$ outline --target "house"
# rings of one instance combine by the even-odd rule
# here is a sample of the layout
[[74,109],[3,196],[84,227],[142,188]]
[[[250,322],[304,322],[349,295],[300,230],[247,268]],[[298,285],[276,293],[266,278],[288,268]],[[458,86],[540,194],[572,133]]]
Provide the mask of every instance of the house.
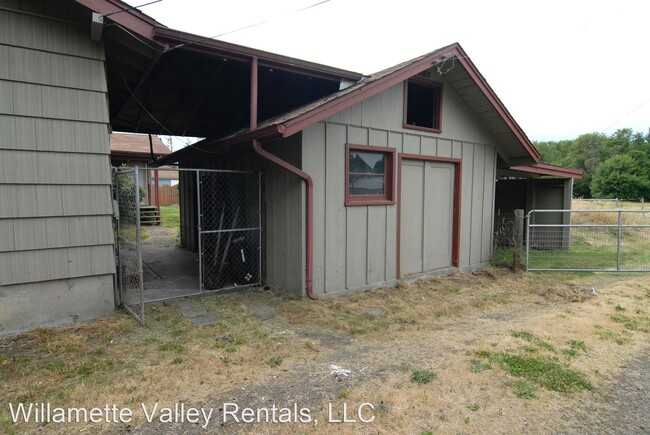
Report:
[[[261,244],[257,245],[264,283],[298,295],[327,296],[388,285],[405,276],[480,268],[490,260],[496,179],[502,174],[533,180],[541,174],[569,178],[579,175],[539,163],[539,154],[458,43],[370,76],[230,44],[170,29],[119,0],[0,0],[0,285],[0,333],[7,334],[39,326],[65,325],[109,315],[120,300],[116,278],[109,140],[110,131],[202,137],[206,140],[160,159],[157,165],[177,163],[185,169],[261,170]],[[191,170],[179,177],[184,244],[197,250],[197,203]]]
[[[136,167],[147,168],[155,161],[169,155],[171,151],[157,135],[151,135],[112,132],[110,136],[109,143],[110,148],[111,166],[116,167]],[[175,186],[178,182],[178,174],[172,167],[168,170],[150,171],[139,171],[140,186],[146,186],[145,204],[166,205],[177,202],[177,195],[173,195],[176,200],[172,200],[173,189],[166,189],[170,192],[165,195],[166,201],[160,202],[160,186]]]
[[147,167],[149,163],[157,160],[170,154],[170,150],[157,135],[149,135],[126,133],[119,133],[113,132],[110,136],[110,144],[111,166],[118,167],[123,165],[130,166],[134,166]]

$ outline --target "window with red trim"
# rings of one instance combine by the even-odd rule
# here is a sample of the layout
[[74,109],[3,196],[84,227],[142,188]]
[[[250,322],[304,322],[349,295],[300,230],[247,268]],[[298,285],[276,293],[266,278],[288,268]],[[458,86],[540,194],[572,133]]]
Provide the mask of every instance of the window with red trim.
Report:
[[395,149],[379,147],[347,144],[346,149],[346,205],[379,205],[394,204],[394,179],[393,174]]
[[426,131],[441,132],[441,118],[442,88],[441,84],[429,80],[417,78],[412,78],[406,82],[404,120],[404,127],[417,129]]

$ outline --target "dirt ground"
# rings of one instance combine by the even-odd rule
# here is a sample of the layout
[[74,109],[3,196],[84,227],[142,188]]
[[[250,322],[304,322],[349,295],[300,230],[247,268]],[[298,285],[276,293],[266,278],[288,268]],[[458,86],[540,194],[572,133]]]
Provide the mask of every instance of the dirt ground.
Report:
[[[262,290],[198,300],[223,321],[216,326],[192,327],[179,317],[173,304],[148,306],[149,323],[144,332],[132,331],[117,340],[134,355],[137,347],[150,349],[131,359],[111,354],[112,348],[106,345],[101,358],[111,356],[117,378],[67,376],[60,379],[70,393],[59,398],[55,393],[24,395],[24,385],[44,380],[37,364],[29,373],[10,366],[19,356],[36,351],[29,335],[0,341],[0,381],[5,389],[0,429],[10,433],[76,431],[115,433],[409,433],[650,433],[650,276],[627,274],[526,274],[494,269],[483,272],[405,284],[396,289],[384,289],[337,299],[313,301],[293,300]],[[96,406],[111,402],[133,410],[134,421],[99,425],[17,424],[8,421],[7,402],[26,398],[67,406]],[[209,422],[162,421],[147,422],[141,404],[148,408],[182,406],[214,411]],[[514,358],[557,368],[557,372],[536,378],[538,367],[507,367],[506,360]],[[260,414],[262,422],[236,423],[232,415],[246,418],[240,413],[223,415],[236,407]],[[585,381],[562,384],[565,374]],[[181,337],[175,354],[167,351]],[[423,381],[416,373],[433,374]],[[58,351],[53,350],[43,360],[42,365]]]

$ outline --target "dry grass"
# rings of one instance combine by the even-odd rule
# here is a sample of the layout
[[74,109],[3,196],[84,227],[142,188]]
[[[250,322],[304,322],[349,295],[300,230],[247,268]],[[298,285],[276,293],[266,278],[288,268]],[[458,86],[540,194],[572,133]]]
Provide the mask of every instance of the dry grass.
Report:
[[[650,224],[650,206],[636,202],[623,201],[619,202],[607,201],[590,201],[575,199],[572,202],[572,210],[641,210],[643,206],[643,213],[622,213],[622,223],[626,225],[646,225]],[[572,213],[572,223],[577,224],[617,225],[618,213],[605,211],[596,213]]]
[[[243,389],[262,392],[283,407],[290,404],[292,396],[315,401],[312,416],[320,422],[316,425],[257,425],[241,427],[242,433],[285,433],[289,431],[328,433],[512,433],[536,428],[546,432],[561,411],[583,401],[594,400],[596,393],[570,388],[570,392],[552,391],[536,380],[514,376],[503,367],[499,358],[484,358],[479,355],[515,355],[522,359],[550,361],[580,374],[597,391],[607,386],[618,375],[625,360],[649,344],[650,286],[645,275],[552,274],[514,273],[492,268],[476,274],[458,275],[329,300],[293,300],[268,292],[253,291],[198,300],[221,320],[216,326],[194,327],[181,317],[176,307],[159,304],[147,306],[148,326],[140,327],[126,315],[68,329],[40,330],[0,341],[0,385],[4,386],[0,406],[0,433],[16,429],[8,420],[7,402],[49,402],[62,406],[98,406],[109,402],[133,408],[140,403],[214,403],[217,398],[232,397]],[[377,406],[373,424],[327,424],[326,405],[317,393],[323,393],[336,407],[370,402]],[[326,369],[331,363],[356,369],[347,382],[334,382]],[[411,381],[415,371],[436,372],[435,380],[425,384]],[[32,429],[79,431],[99,427],[38,427]],[[322,391],[312,391],[306,380],[312,378]],[[332,337],[343,337],[348,344],[330,343]],[[271,388],[277,375],[281,391]]]

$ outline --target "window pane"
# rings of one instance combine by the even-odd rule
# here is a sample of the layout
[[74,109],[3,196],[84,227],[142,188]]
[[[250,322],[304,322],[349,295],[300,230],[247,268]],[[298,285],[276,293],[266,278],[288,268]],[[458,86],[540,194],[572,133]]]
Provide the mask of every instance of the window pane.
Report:
[[349,191],[350,195],[383,195],[385,192],[385,175],[351,175],[349,177]]
[[385,154],[378,152],[366,152],[350,151],[350,165],[349,172],[355,173],[385,174]]
[[435,124],[436,98],[437,89],[430,87],[424,86],[411,82],[408,83],[407,104],[407,124],[410,125],[428,128],[438,128]]

